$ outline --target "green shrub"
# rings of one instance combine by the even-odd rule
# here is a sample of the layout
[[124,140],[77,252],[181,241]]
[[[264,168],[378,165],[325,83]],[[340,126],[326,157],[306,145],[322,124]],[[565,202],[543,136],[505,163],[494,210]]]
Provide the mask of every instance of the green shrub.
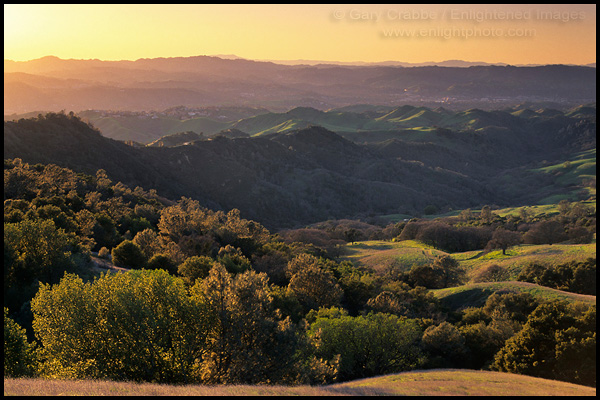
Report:
[[209,274],[209,272],[215,262],[213,259],[207,256],[194,256],[186,259],[183,263],[179,265],[177,271],[183,278],[186,283],[191,286],[195,283],[197,279],[202,279],[206,278]]
[[4,377],[21,377],[34,376],[36,368],[36,355],[34,345],[29,343],[26,336],[25,329],[21,328],[18,324],[8,317],[8,309],[4,306]]
[[315,357],[334,362],[337,355],[339,355],[339,380],[347,380],[392,373],[414,369],[422,365],[424,360],[423,356],[417,344],[422,334],[416,321],[390,314],[376,313],[370,313],[365,316],[350,317],[344,312],[326,314],[317,318],[311,325],[308,333],[314,347]]
[[177,271],[177,267],[170,257],[164,254],[156,254],[151,257],[147,264],[147,269],[163,269],[167,271],[172,274],[175,274]]
[[170,275],[162,270],[135,270],[120,274],[105,274],[92,283],[84,283],[80,277],[67,274],[56,286],[42,285],[31,303],[34,318],[33,325],[34,331],[42,346],[43,363],[41,370],[43,376],[48,378],[99,379],[165,382],[174,383],[200,380],[198,366],[206,349],[208,338],[213,328],[213,321],[203,296],[188,293],[181,279]]
[[140,247],[131,241],[125,240],[112,250],[112,260],[115,265],[122,267],[138,269],[144,268],[146,265],[146,259]]

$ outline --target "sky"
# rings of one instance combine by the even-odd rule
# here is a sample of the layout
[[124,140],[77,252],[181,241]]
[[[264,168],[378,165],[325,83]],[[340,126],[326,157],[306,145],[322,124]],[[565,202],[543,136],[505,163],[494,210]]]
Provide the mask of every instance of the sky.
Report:
[[10,5],[4,4],[4,59],[24,61],[51,55],[66,59],[134,60],[141,58],[182,57],[205,55],[233,55],[254,60],[315,60],[349,62],[370,62],[399,61],[415,63],[433,61],[458,60],[516,64],[587,64],[596,62],[596,5],[539,5],[417,5],[320,5],[309,4],[291,5],[52,5]]

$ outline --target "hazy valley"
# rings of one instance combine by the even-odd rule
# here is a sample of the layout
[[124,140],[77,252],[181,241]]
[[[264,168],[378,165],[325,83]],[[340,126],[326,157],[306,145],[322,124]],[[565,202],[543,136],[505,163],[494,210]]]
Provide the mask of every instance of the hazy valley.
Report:
[[435,106],[440,105],[463,109],[478,107],[492,109],[529,101],[557,106],[584,104],[595,101],[595,67],[555,65],[525,67],[499,66],[440,67],[436,66],[403,67],[395,66],[284,65],[241,59],[222,59],[217,57],[200,56],[192,57],[141,59],[134,61],[66,60],[55,57],[46,57],[25,62],[4,61],[4,113],[8,114],[39,110],[49,111],[98,109],[138,111],[161,110],[174,106],[248,105],[282,111],[298,106],[313,107],[322,110],[357,104],[378,104],[396,106],[405,104]]

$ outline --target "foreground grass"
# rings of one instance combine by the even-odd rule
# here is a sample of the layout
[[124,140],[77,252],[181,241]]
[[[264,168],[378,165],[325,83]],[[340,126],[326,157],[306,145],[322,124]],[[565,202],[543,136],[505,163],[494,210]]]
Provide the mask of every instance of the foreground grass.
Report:
[[165,385],[145,383],[140,384],[128,382],[48,380],[38,379],[4,379],[4,395],[33,396],[79,395],[86,396],[126,395],[185,396],[285,396],[293,395],[337,396],[400,395],[441,396],[448,395],[485,396],[501,395],[505,396],[558,395],[556,396],[595,395],[597,389],[563,382],[499,372],[485,371],[443,369],[439,370],[413,371],[324,386],[292,386],[238,385],[216,386],[190,385]]

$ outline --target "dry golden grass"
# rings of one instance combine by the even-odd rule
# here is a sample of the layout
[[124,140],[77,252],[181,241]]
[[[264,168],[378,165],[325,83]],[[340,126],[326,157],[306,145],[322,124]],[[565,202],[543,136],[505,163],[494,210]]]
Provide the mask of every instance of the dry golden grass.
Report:
[[346,390],[367,389],[374,389],[370,394],[387,395],[440,396],[444,395],[461,396],[542,396],[555,395],[566,396],[583,395],[596,396],[596,388],[594,388],[557,381],[500,372],[450,369],[415,371],[359,380],[341,384],[328,386],[329,390],[334,390],[339,386]]
[[414,371],[371,378],[324,386],[297,386],[235,385],[219,386],[142,384],[126,382],[92,381],[74,381],[31,379],[4,379],[4,395],[32,396],[57,395],[103,396],[110,395],[201,396],[287,396],[293,395],[316,396],[399,395],[417,395],[426,396],[457,395],[480,396],[544,396],[548,395],[569,396],[584,395],[595,396],[597,389],[563,382],[506,373],[487,371],[439,369]]

